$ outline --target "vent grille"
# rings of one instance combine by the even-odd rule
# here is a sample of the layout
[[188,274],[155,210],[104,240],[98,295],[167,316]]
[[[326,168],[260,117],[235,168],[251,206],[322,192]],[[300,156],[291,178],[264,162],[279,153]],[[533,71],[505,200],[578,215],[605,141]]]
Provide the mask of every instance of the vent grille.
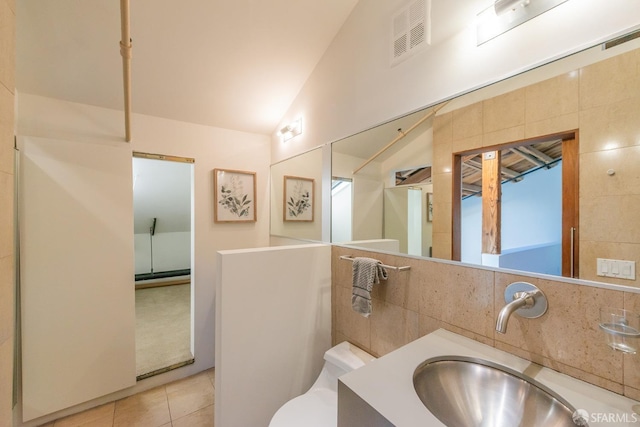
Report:
[[603,48],[606,50],[619,45],[635,39],[640,37],[640,30],[638,30],[615,39],[608,41],[603,44]]
[[423,22],[410,29],[410,50],[416,47],[425,41],[425,28]]
[[408,26],[408,11],[404,10],[398,14],[394,17],[393,24],[393,34],[394,38],[393,43],[393,57],[397,59],[408,52],[407,34]]
[[391,64],[394,65],[409,57],[429,44],[430,24],[430,0],[415,0],[395,14],[392,19],[392,47]]
[[395,40],[394,41],[394,58],[398,58],[408,52],[407,39],[406,33]]

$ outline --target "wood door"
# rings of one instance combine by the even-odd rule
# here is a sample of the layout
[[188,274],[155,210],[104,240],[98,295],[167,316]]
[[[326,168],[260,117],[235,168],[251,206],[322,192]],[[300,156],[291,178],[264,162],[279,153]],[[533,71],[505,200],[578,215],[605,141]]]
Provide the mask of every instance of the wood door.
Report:
[[579,163],[579,158],[578,141],[577,136],[572,138],[563,140],[562,149],[562,191],[563,195],[562,208],[562,276],[579,278]]

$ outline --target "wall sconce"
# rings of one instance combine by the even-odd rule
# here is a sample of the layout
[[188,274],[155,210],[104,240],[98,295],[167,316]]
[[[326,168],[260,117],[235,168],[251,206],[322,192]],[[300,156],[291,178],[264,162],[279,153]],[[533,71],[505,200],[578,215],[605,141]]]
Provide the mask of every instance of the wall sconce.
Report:
[[279,132],[284,142],[288,142],[287,141],[302,133],[302,122],[301,117],[290,124],[282,128]]
[[478,46],[544,13],[567,0],[496,0],[493,5],[484,10],[477,15],[477,44]]

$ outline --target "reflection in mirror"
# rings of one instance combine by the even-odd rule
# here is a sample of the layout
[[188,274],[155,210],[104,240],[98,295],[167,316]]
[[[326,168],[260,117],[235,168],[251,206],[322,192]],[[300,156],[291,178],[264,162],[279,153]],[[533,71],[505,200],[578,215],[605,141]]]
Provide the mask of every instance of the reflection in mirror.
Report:
[[[322,147],[310,151],[275,164],[271,165],[271,200],[270,207],[271,235],[299,239],[322,241],[322,235],[322,174],[323,170],[322,157]],[[285,177],[291,182],[305,185],[305,196],[307,189],[312,192],[304,206],[312,205],[304,213],[304,220],[296,220],[285,214],[285,208],[292,197],[296,199],[295,186],[290,187],[285,196]]]
[[409,185],[425,183],[431,183],[431,178],[432,170],[431,166],[422,166],[424,167],[411,168],[411,169],[396,171],[395,176],[395,185]]
[[[460,205],[461,231],[461,261],[472,264],[478,264],[555,275],[561,275],[562,255],[562,140],[558,139],[502,149],[496,157],[493,150],[477,154],[463,155],[460,163],[462,201]],[[496,230],[500,235],[498,239],[500,250],[484,250],[483,238],[489,234],[483,234],[483,206],[491,206],[483,196],[483,178],[490,179],[491,170],[489,161],[500,159],[500,164],[496,171],[501,190],[499,205],[500,227]],[[490,209],[485,215],[491,215]]]
[[[433,114],[431,109],[414,113],[364,132],[336,142],[332,144],[332,175],[352,182],[351,236],[334,234],[331,242],[350,243],[365,247],[428,256],[431,248],[431,224],[427,222],[426,207],[426,194],[432,192],[431,177],[432,149],[432,138],[431,125]],[[332,228],[342,228],[343,219],[334,215],[332,219]]]
[[331,204],[331,215],[332,219],[331,230],[331,242],[347,242],[352,240],[352,209],[353,187],[351,179],[346,178],[332,177]]
[[[558,74],[528,80],[529,73],[518,77],[522,84],[509,86],[511,81],[495,85],[497,91],[471,103],[452,101],[448,110],[436,118],[435,127],[451,129],[448,134],[437,132],[434,141],[435,147],[450,146],[437,157],[435,168],[441,171],[452,169],[453,175],[442,174],[440,182],[451,179],[454,184],[450,194],[438,194],[438,184],[435,190],[435,228],[453,231],[439,235],[433,251],[438,257],[526,271],[540,272],[590,280],[598,280],[634,286],[638,281],[636,277],[623,278],[620,274],[606,279],[597,271],[598,259],[612,259],[636,262],[640,260],[640,231],[637,226],[637,213],[640,208],[637,177],[640,160],[639,122],[640,88],[637,72],[627,72],[640,64],[640,53],[637,41],[615,52],[596,47],[551,65],[564,67]],[[482,237],[480,258],[474,249],[474,261],[461,253],[466,243],[462,237],[470,226],[467,211],[459,207],[465,185],[474,183],[465,181],[463,159],[482,152],[482,208],[476,203],[475,235]],[[510,171],[500,159],[510,147],[518,152],[507,151],[508,155],[525,158],[524,152],[548,163],[560,158],[561,162],[541,178],[541,171],[526,175],[522,181],[501,185]],[[521,148],[539,141],[551,146],[546,154],[544,145],[534,146],[535,150]],[[450,220],[443,209],[450,201],[453,207]],[[543,183],[529,191],[535,179]],[[557,139],[562,140],[561,149],[553,146]],[[514,196],[522,206],[513,208]]]
[[193,229],[193,159],[148,154],[135,152],[132,165],[133,184],[135,270],[136,356],[136,374],[138,381],[194,362],[191,343],[192,313],[192,291],[191,280]]
[[432,190],[431,183],[422,185],[410,186],[400,186],[392,188],[384,188],[384,238],[398,241],[398,252],[406,254],[420,256],[430,256],[431,248],[431,223],[427,221],[427,196]]
[[[388,237],[385,222],[389,216],[390,203],[382,194],[394,192],[393,172],[432,164],[433,194],[432,255],[438,258],[496,265],[496,257],[484,256],[481,241],[481,200],[485,200],[486,190],[482,190],[482,197],[473,194],[479,192],[485,182],[466,178],[485,169],[477,155],[490,150],[509,163],[496,166],[505,173],[497,182],[505,181],[501,195],[492,201],[502,203],[501,239],[501,258],[506,259],[510,251],[533,251],[507,268],[557,274],[595,281],[640,286],[638,278],[605,277],[597,271],[598,259],[640,261],[640,228],[637,221],[640,210],[640,79],[640,40],[636,39],[605,49],[599,45],[450,100],[437,114],[385,152],[362,167],[378,150],[430,110],[418,112],[332,143],[332,175],[353,179],[352,240],[382,239]],[[553,262],[544,261],[533,267],[518,264],[523,258],[532,265],[535,251],[543,250],[553,254]],[[511,162],[518,158],[520,162],[542,163],[537,171],[524,174]],[[550,152],[540,142],[550,144],[562,139],[562,154]],[[572,140],[569,156],[563,147]],[[535,209],[522,206],[524,197]],[[536,232],[534,226],[545,225]],[[558,250],[562,261],[558,266]]]

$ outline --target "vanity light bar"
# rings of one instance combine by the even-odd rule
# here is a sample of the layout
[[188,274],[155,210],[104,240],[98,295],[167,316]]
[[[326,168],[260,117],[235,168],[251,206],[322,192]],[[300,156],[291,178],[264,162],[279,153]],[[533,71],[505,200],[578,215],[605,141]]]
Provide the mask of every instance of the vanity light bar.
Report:
[[568,0],[498,0],[477,15],[476,33],[478,46],[538,16],[567,1]]

